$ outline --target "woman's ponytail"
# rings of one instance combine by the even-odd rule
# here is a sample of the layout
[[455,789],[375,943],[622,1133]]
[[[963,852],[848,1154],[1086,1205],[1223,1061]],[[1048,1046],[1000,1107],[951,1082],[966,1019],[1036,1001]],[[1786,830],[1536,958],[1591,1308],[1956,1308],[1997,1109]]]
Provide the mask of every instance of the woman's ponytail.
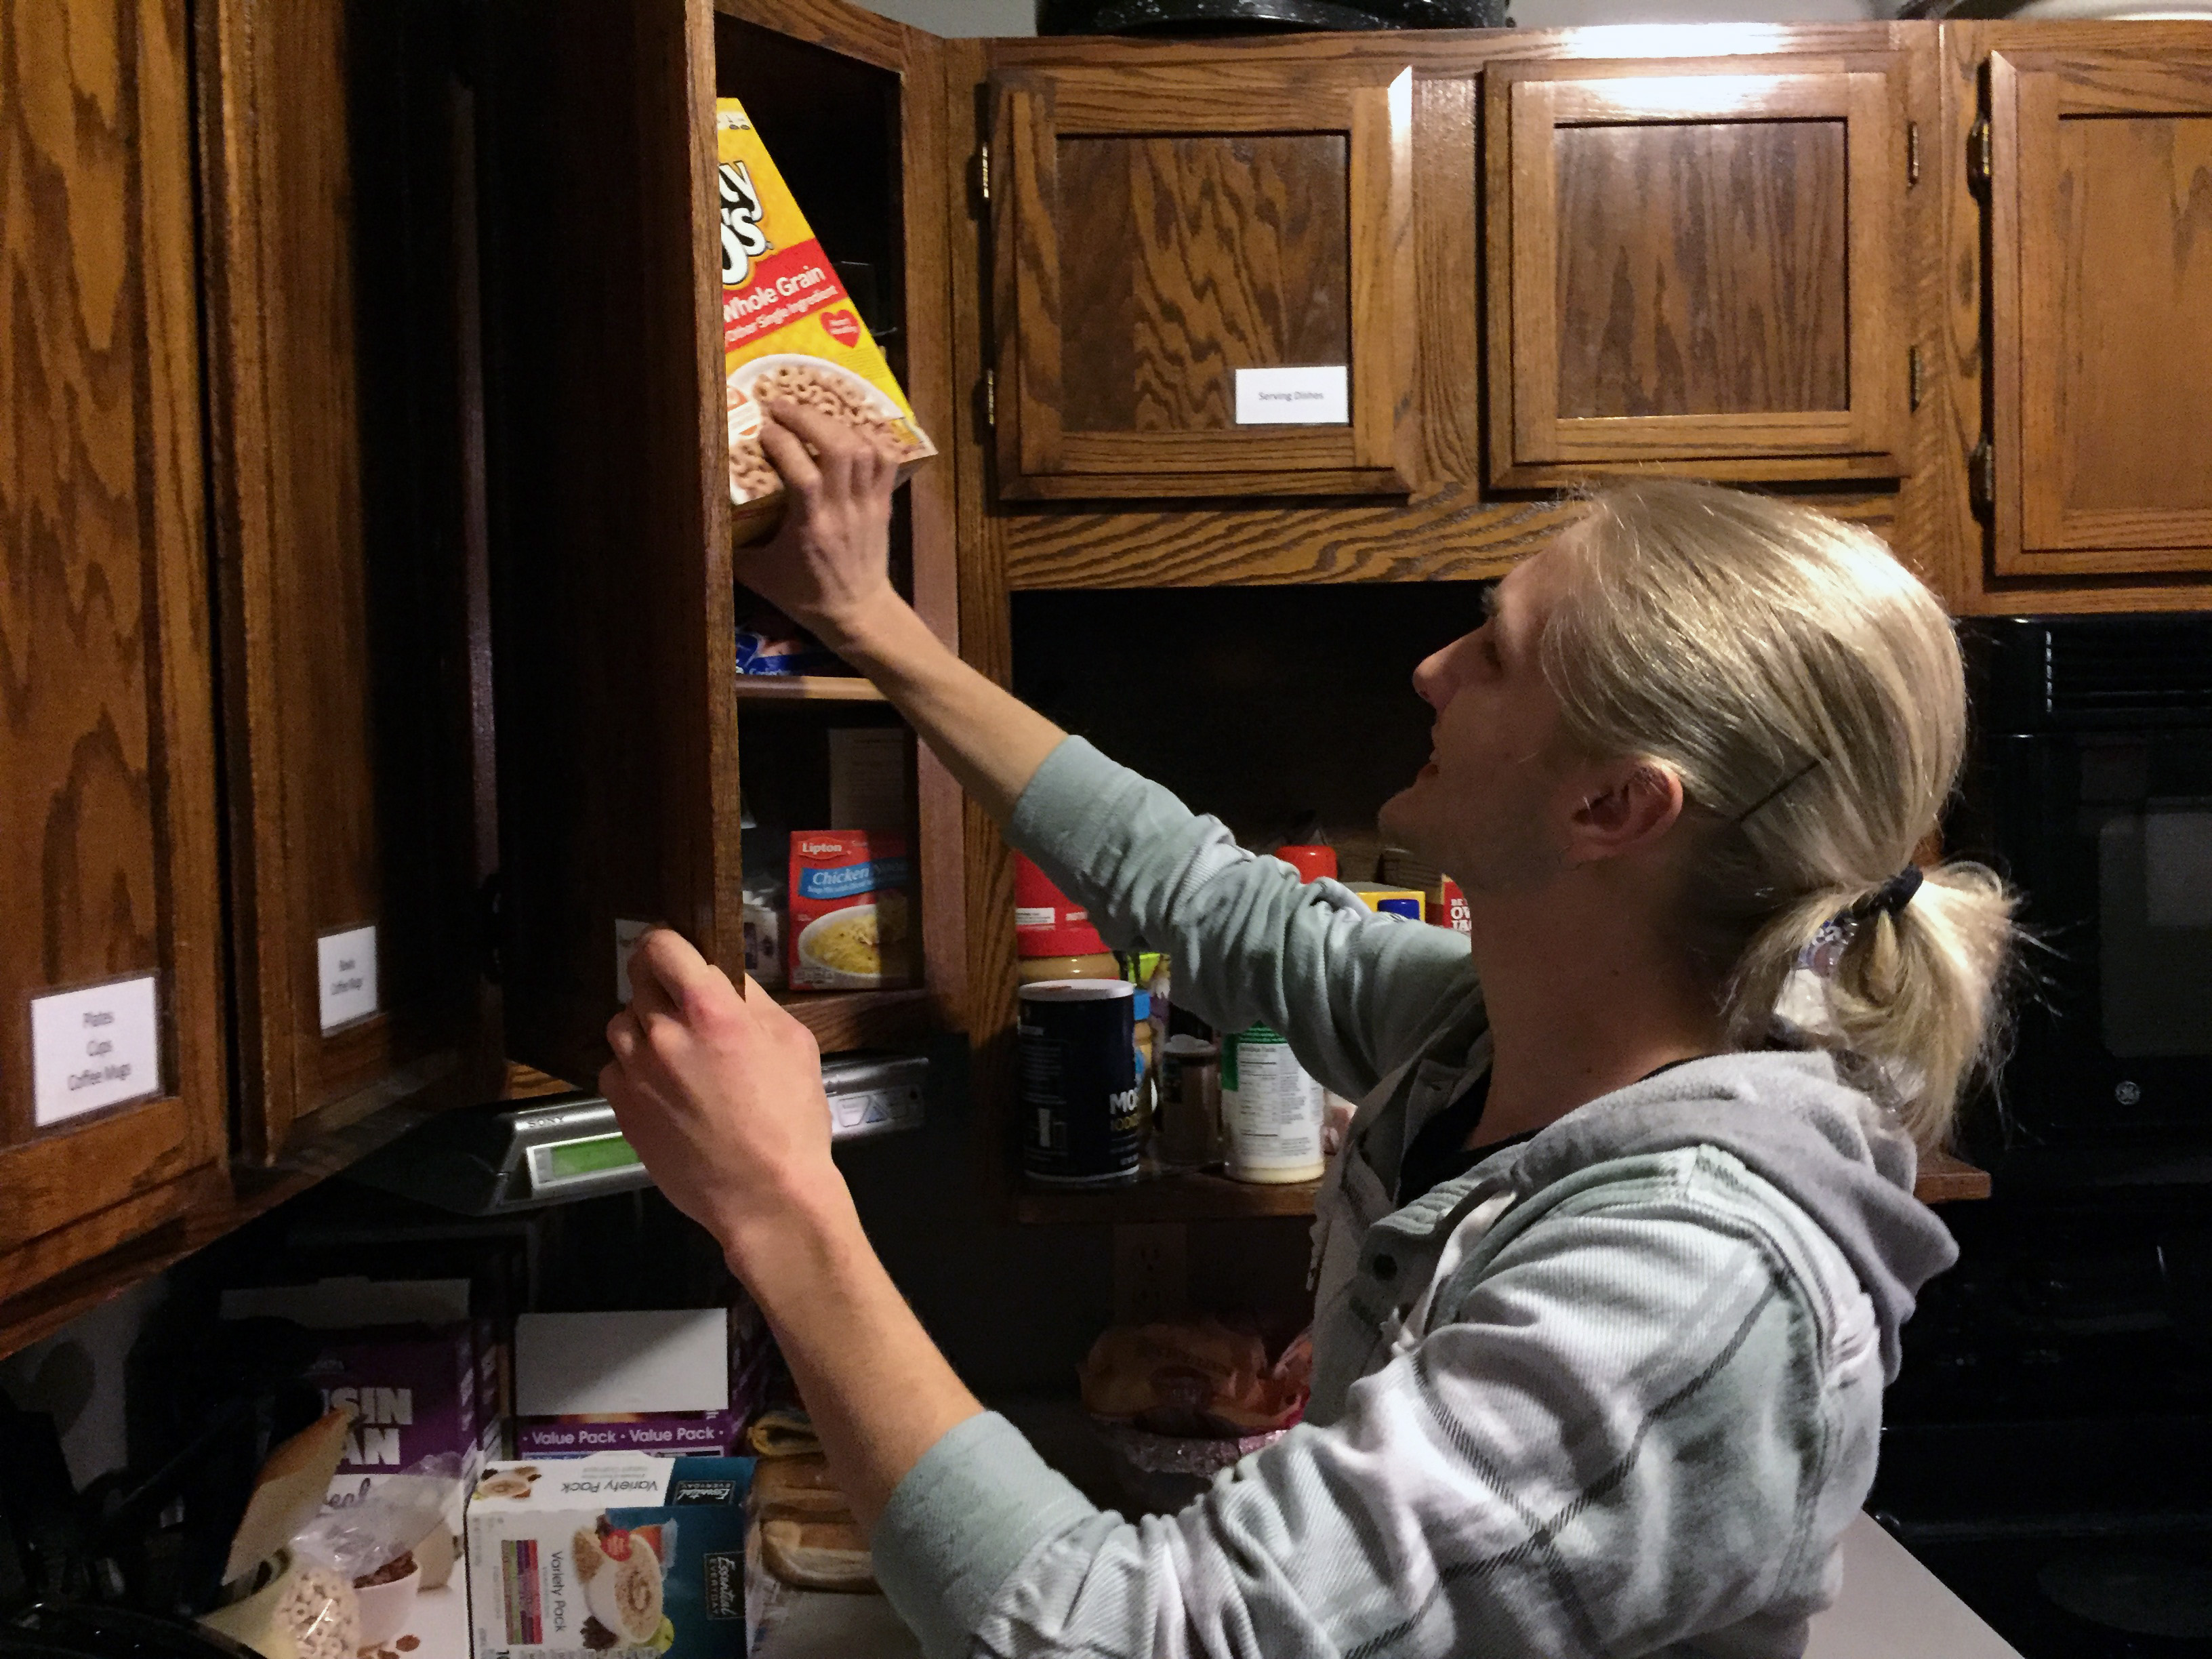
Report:
[[1680,934],[1720,998],[1735,1046],[1759,1047],[1780,1018],[1806,1040],[1837,1049],[1850,1073],[1893,1106],[1923,1148],[1943,1142],[1966,1082],[1994,1055],[2003,1028],[2000,990],[2014,943],[2013,901],[1997,875],[1971,862],[1911,865],[1949,799],[1965,752],[1964,670],[1953,627],[1933,595],[1869,532],[1794,503],[1700,484],[1642,479],[1601,491],[1564,549],[1582,570],[1545,628],[1541,660],[1571,736],[1592,753],[1645,756],[1675,770],[1701,837],[1686,884]]

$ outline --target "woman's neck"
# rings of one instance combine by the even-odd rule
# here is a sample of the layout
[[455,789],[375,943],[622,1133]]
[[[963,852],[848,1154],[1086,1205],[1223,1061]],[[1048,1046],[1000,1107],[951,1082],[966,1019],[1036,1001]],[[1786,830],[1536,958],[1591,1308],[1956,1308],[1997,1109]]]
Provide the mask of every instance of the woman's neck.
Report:
[[1508,902],[1489,907],[1477,918],[1474,950],[1493,1042],[1488,1099],[1471,1146],[1482,1146],[1545,1127],[1584,1103],[1632,1084],[1668,1063],[1720,1051],[1726,1041],[1719,1009],[1678,949],[1632,917],[1596,914],[1601,907],[1560,901],[1555,893],[1540,906]]

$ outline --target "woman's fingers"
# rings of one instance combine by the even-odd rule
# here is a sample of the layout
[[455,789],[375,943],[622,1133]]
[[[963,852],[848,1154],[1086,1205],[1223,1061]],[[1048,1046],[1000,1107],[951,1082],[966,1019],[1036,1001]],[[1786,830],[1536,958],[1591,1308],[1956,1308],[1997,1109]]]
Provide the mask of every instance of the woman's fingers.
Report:
[[788,424],[778,418],[776,411],[792,412],[788,404],[770,404],[760,434],[761,447],[789,490],[800,497],[820,489],[823,476],[812,458],[795,422]]

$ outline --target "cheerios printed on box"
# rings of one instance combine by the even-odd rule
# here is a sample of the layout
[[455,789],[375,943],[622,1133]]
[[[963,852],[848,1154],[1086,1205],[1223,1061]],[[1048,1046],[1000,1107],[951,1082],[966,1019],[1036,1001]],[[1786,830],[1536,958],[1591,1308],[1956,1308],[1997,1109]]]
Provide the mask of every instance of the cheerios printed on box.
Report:
[[937,452],[920,427],[907,398],[738,100],[718,100],[717,121],[724,334],[732,501],[740,538],[775,518],[782,486],[759,444],[763,402],[774,397],[816,409],[862,432],[905,471]]

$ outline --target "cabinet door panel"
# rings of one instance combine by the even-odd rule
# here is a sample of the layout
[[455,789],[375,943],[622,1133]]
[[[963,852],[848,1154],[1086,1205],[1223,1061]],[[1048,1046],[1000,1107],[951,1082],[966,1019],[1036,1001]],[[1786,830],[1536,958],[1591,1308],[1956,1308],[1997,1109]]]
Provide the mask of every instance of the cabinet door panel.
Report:
[[[446,19],[424,0],[396,0],[356,15],[335,0],[285,7],[281,23],[260,0],[220,0],[202,13],[202,99],[217,562],[222,614],[243,1144],[256,1160],[270,1161],[326,1107],[362,1108],[444,1084],[463,1095],[493,1081],[480,1061],[477,775],[489,764],[488,734],[471,728],[485,700],[483,653],[470,647],[471,617],[481,614],[481,547],[469,526],[454,194],[465,121]],[[329,965],[336,997],[325,1004],[324,941],[345,941]]]
[[2212,451],[2180,436],[2212,430],[2212,60],[2131,59],[2119,54],[1996,53],[1990,59],[1994,358],[1997,432],[1996,568],[2006,574],[2212,568]]
[[[1281,66],[1259,84],[1237,78],[1204,91],[1198,118],[1161,83],[1190,70],[1036,69],[1000,77],[995,153],[1006,158],[994,224],[1000,325],[998,422],[1000,491],[1006,495],[1224,495],[1254,491],[1393,492],[1407,488],[1414,438],[1411,398],[1410,72]],[[1334,368],[1346,376],[1344,416],[1306,423],[1240,423],[1237,386],[1243,370]]]
[[1711,64],[1524,63],[1493,66],[1486,79],[1492,161],[1488,205],[1493,280],[1492,481],[1508,485],[1552,483],[1605,464],[1638,464],[1748,477],[1879,476],[1898,471],[1904,387],[1897,223],[1905,153],[1899,66],[1876,55],[1844,60],[1764,59]]
[[[7,384],[0,409],[0,818],[9,845],[0,866],[0,1253],[27,1251],[0,1270],[0,1299],[165,1219],[176,1207],[163,1189],[221,1161],[224,1138],[215,783],[203,514],[185,7],[162,0],[14,0],[0,8],[0,269]],[[59,991],[154,978],[154,1051],[96,1048],[118,1027],[70,1032],[68,1081],[35,1089],[33,1001]],[[70,1097],[81,1078],[130,1056],[143,1069],[104,1092],[116,1104],[79,1112]]]

